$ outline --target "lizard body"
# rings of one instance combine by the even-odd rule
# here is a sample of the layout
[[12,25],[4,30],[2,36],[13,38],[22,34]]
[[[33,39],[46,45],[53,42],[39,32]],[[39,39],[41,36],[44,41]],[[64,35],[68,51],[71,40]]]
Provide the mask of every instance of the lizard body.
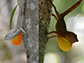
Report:
[[26,1],[22,0],[16,0],[18,1],[19,9],[19,13],[17,21],[16,27],[9,31],[4,38],[4,40],[10,40],[12,44],[16,45],[20,45],[22,42],[22,32],[26,32],[22,29],[22,26],[24,18],[24,10],[23,12],[24,8],[24,2]]

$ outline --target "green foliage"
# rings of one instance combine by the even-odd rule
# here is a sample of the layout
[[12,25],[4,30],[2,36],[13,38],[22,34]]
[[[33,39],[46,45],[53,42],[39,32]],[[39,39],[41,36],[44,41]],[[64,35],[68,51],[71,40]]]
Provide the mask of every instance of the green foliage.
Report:
[[[54,3],[56,7],[58,12],[61,13],[62,13],[69,8],[79,0],[54,0],[53,3]],[[74,16],[78,14],[82,11],[82,6],[83,0],[82,1],[82,3],[74,10],[68,14],[67,14],[70,18],[70,16]]]
[[84,14],[84,3],[82,6],[82,11]]
[[12,25],[13,17],[15,13],[16,9],[18,5],[16,5],[12,12],[10,20],[10,31],[12,29]]

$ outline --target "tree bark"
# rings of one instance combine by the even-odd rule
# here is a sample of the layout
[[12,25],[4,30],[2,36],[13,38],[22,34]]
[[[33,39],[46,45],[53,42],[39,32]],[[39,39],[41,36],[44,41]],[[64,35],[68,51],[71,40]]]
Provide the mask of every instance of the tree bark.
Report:
[[49,0],[23,0],[25,1],[24,5],[25,3],[24,10],[25,11],[24,16],[23,27],[22,28],[24,29],[25,33],[23,33],[23,40],[26,52],[27,58],[27,63],[43,63],[44,56],[46,47],[47,39],[47,35],[49,24],[51,12],[51,5]]
[[27,63],[38,63],[39,59],[39,33],[38,35],[39,31],[39,22],[38,24],[39,20],[39,16],[38,18],[39,10],[38,12],[39,8],[38,9],[39,5],[39,0],[25,0],[25,6],[24,10],[25,8],[24,20],[23,24],[23,28],[25,31],[25,33],[23,35],[23,40],[26,52],[27,59]]
[[39,63],[43,63],[45,61],[43,61],[46,47],[47,40],[47,36],[49,24],[50,20],[51,12],[51,6],[52,8],[50,1],[48,0],[39,0]]

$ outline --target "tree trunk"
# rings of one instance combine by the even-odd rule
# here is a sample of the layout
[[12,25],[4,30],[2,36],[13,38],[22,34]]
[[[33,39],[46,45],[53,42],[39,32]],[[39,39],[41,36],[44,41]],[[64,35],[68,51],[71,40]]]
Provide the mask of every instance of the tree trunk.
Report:
[[39,7],[38,9],[39,5],[39,0],[25,0],[25,12],[24,17],[23,28],[25,31],[25,33],[23,35],[23,40],[26,52],[27,59],[27,63],[38,63],[39,59],[39,33],[38,35],[39,31],[39,22],[38,24],[39,20],[39,16],[38,18],[39,11]]
[[43,63],[44,56],[47,40],[47,35],[49,24],[51,12],[51,8],[50,1],[48,0],[25,0],[24,5],[25,3],[24,8],[24,12],[25,10],[24,16],[23,27],[22,28],[24,29],[25,33],[23,33],[23,40],[26,52],[27,58],[27,63]]
[[47,36],[49,24],[51,13],[51,4],[49,0],[39,0],[39,63],[43,63],[44,56],[46,47],[47,40]]

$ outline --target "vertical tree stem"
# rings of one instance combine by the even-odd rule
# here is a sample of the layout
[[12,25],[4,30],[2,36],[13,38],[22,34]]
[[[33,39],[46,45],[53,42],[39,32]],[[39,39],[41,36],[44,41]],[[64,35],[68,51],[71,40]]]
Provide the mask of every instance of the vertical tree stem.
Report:
[[43,63],[45,51],[46,47],[47,39],[47,35],[49,24],[51,13],[51,5],[49,0],[39,0],[39,63]]
[[38,63],[39,61],[39,33],[38,35],[39,31],[39,16],[38,18],[39,10],[39,0],[25,0],[25,10],[24,17],[23,28],[25,31],[25,33],[23,35],[23,40],[26,52],[27,59],[27,63]]
[[25,0],[25,6],[24,7],[25,11],[24,16],[23,27],[22,28],[24,29],[25,33],[23,33],[23,40],[26,52],[27,58],[27,63],[43,63],[44,56],[46,47],[47,39],[47,35],[49,24],[51,13],[51,5],[49,0]]

